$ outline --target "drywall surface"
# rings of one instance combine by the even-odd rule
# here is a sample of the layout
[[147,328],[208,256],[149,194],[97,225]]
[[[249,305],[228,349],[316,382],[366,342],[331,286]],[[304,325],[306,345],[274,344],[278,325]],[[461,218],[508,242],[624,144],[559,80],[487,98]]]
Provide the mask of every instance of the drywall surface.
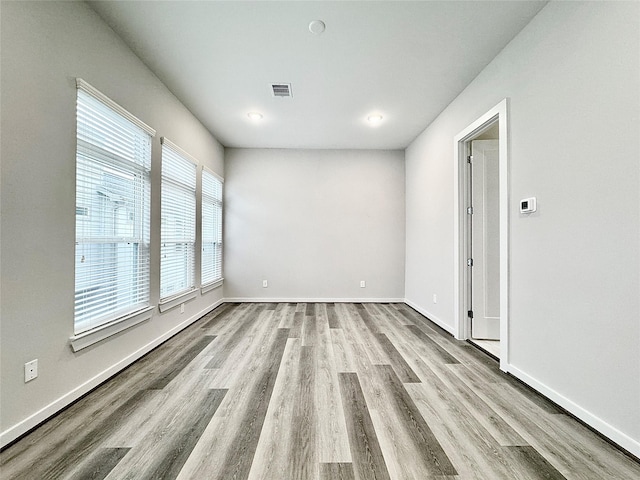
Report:
[[[549,3],[440,116],[406,150],[407,234],[406,265],[406,297],[410,302],[432,313],[453,330],[454,286],[453,137],[507,96],[510,100],[510,201],[510,280],[509,369],[634,453],[640,454],[640,181],[640,4],[633,2],[555,2]],[[536,195],[539,211],[529,216],[519,215],[517,200]],[[438,293],[438,305],[431,302],[432,293]]]
[[[225,298],[309,299],[401,299],[404,295],[404,153],[400,151],[225,149]],[[366,288],[360,288],[360,280],[366,281]],[[262,280],[267,280],[268,288],[262,286]]]
[[[74,354],[68,343],[73,334],[74,290],[76,102],[75,78],[81,77],[156,130],[158,135],[153,139],[152,187],[151,304],[157,305],[159,295],[160,217],[160,136],[166,136],[222,176],[224,149],[102,21],[87,5],[81,2],[3,2],[1,21],[2,56],[1,61],[2,182],[1,251],[2,273],[1,375],[2,379],[0,429],[4,444],[77,396],[107,373],[115,373],[156,341],[215,305],[222,299],[222,287],[186,302],[183,315],[176,308],[159,315],[157,308],[150,320]],[[39,378],[24,384],[23,363],[38,358]]]

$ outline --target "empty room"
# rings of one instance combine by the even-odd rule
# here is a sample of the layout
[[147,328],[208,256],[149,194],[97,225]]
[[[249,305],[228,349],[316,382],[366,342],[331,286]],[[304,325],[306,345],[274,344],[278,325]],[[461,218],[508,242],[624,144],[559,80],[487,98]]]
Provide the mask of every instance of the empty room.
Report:
[[0,0],[0,475],[1,479],[318,479],[531,479],[640,479],[640,3],[636,1],[16,1]]

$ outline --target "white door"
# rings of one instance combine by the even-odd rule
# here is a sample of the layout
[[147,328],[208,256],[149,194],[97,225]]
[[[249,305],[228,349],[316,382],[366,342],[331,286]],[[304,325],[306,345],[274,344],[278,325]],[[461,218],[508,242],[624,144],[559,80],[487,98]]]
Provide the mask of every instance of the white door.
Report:
[[471,300],[473,315],[472,322],[472,338],[499,340],[500,330],[500,285],[499,204],[499,151],[498,140],[476,140],[471,142],[473,160],[471,164],[471,193],[473,212],[471,234],[471,251],[473,262],[471,269]]

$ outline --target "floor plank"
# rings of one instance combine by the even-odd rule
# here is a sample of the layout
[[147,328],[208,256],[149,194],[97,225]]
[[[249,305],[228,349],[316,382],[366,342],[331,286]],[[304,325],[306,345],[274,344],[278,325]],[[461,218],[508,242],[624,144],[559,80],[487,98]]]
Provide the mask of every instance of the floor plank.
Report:
[[332,335],[339,329],[331,329],[328,316],[321,313],[318,318],[318,341],[316,351],[316,378],[315,393],[318,424],[317,422],[318,444],[318,461],[322,463],[335,463],[339,464],[352,462],[344,413],[339,389],[338,372],[334,345],[332,341]]
[[355,480],[355,475],[353,469],[353,465],[350,463],[321,463],[320,466],[320,480]]
[[376,337],[383,350],[387,353],[391,365],[402,382],[407,383],[419,383],[420,379],[404,359],[393,344],[385,334],[377,334]]
[[291,400],[291,386],[296,384],[298,378],[299,368],[298,364],[301,352],[301,342],[299,338],[289,338],[286,344],[272,396],[266,415],[265,420],[249,475],[249,480],[285,478],[289,462],[289,454],[292,443],[292,424],[294,404]]
[[356,373],[339,373],[340,386],[347,423],[347,427],[354,467],[357,478],[364,479],[379,480],[390,479],[386,465],[367,406],[358,378]]
[[337,329],[331,329],[331,339],[337,372],[356,372],[355,362],[353,358],[353,353],[348,343],[342,328]]
[[290,338],[301,338],[303,324],[304,318],[304,312],[300,311],[295,311],[292,322],[292,326],[289,333]]
[[457,475],[457,472],[428,425],[392,368],[388,366],[379,366],[378,369],[384,381],[391,393],[402,419],[402,423],[410,433],[412,440],[432,475]]
[[531,446],[515,446],[511,447],[504,447],[504,451],[508,452],[509,456],[518,462],[518,464],[523,466],[523,470],[522,475],[528,478],[535,479],[562,480],[566,480],[566,477],[557,470],[541,455]]
[[317,424],[315,400],[315,361],[314,346],[301,346],[298,362],[298,376],[296,384],[296,389],[293,401],[292,429],[288,460],[288,468],[284,478],[294,478],[302,480],[318,478],[317,445],[316,438]]
[[[342,328],[335,308],[335,304],[327,304],[326,308],[327,308],[329,327],[333,329],[336,328]],[[340,469],[342,467],[330,467],[332,468],[336,468]]]
[[112,470],[129,451],[129,448],[101,448],[93,454],[89,460],[84,462],[79,470],[71,473],[69,478],[73,480],[101,480],[111,473]]

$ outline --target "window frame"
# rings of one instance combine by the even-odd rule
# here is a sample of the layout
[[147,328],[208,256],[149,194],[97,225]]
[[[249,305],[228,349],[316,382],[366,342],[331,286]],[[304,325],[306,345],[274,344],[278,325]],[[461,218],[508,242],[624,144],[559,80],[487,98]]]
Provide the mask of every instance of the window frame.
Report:
[[[201,273],[200,278],[202,290],[207,291],[222,284],[224,280],[223,271],[223,256],[224,252],[223,229],[224,201],[224,179],[207,167],[203,166],[202,169],[201,212],[202,217],[201,228]],[[214,186],[213,191],[208,191],[206,177],[209,176]],[[212,235],[209,237],[205,230],[208,226],[209,220],[213,230]],[[214,211],[210,221],[206,210],[208,206]],[[212,246],[212,252],[211,256],[204,253],[208,245]],[[206,276],[206,273],[213,269],[213,277]],[[211,259],[212,264],[204,263]]]
[[[76,78],[76,184],[75,219],[74,314],[72,348],[76,351],[132,325],[151,318],[150,293],[150,219],[151,161],[152,139],[157,132],[81,78]],[[112,244],[112,256],[94,255],[96,251],[103,250]],[[105,287],[104,274],[109,271],[108,280],[110,286]]]
[[[165,311],[184,301],[195,297],[196,285],[196,260],[197,228],[196,222],[197,208],[197,171],[198,161],[185,151],[165,137],[161,137],[162,151],[161,194],[160,277],[160,310]],[[184,286],[164,291],[168,286],[162,282],[167,282],[169,266],[166,259],[175,257],[167,257],[171,244],[176,249],[180,248],[185,257],[184,270]],[[174,231],[170,232],[167,220],[167,211],[177,206],[177,198],[181,193],[183,200],[191,200],[193,205],[180,205],[190,209],[191,217],[185,217],[173,216],[176,223]],[[189,168],[193,173],[192,178],[186,179],[171,175],[170,168]],[[182,162],[182,167],[168,164],[174,161]],[[180,237],[177,230],[181,230],[188,235]],[[171,241],[170,233],[176,234]],[[175,276],[172,281],[177,281]]]

